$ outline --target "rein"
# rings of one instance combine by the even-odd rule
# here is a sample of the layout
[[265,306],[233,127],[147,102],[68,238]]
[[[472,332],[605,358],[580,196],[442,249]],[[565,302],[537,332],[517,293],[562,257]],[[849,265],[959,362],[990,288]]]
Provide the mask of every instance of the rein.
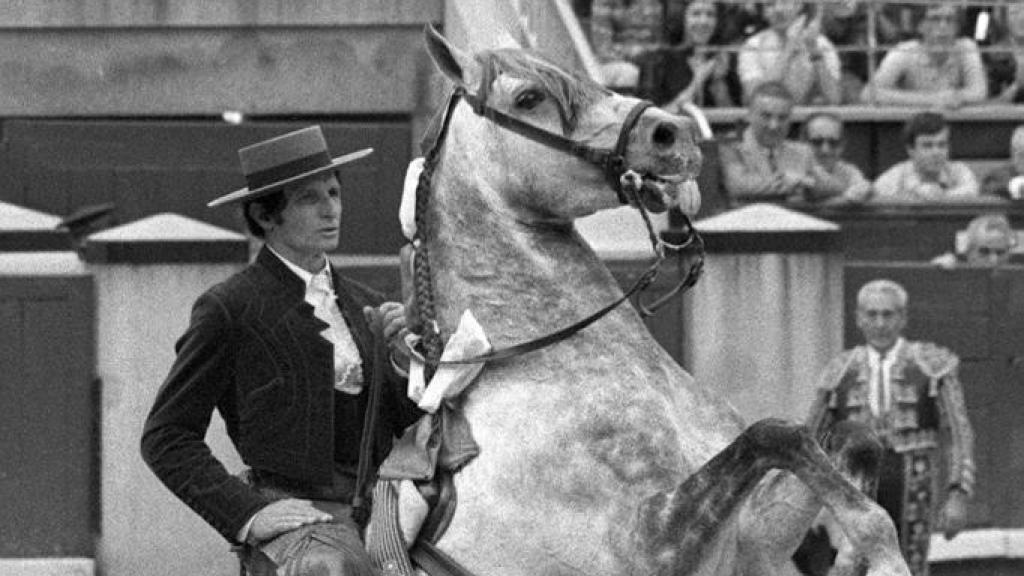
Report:
[[[440,332],[432,313],[433,305],[419,307],[425,329],[430,331],[426,356],[407,344],[401,348],[406,354],[433,368],[445,364],[472,364],[510,358],[541,349],[564,340],[603,317],[636,294],[636,308],[642,317],[649,317],[676,295],[692,287],[699,280],[704,260],[704,241],[683,213],[686,238],[680,244],[672,244],[659,238],[645,206],[639,197],[642,176],[626,168],[625,154],[629,136],[645,110],[653,105],[648,101],[639,101],[630,111],[625,118],[614,149],[594,148],[542,129],[491,107],[461,86],[452,92],[440,122],[433,122],[425,142],[429,144],[418,194],[417,211],[426,203],[429,188],[422,180],[429,177],[435,163],[438,150],[446,134],[452,112],[459,98],[464,98],[477,115],[484,117],[500,126],[546,146],[572,154],[599,166],[622,204],[633,203],[641,213],[651,242],[654,258],[646,270],[621,297],[586,317],[568,326],[535,339],[460,360],[440,360]],[[687,275],[667,293],[648,305],[641,300],[641,295],[654,281],[668,253],[690,251]],[[418,226],[413,245],[417,253],[417,263],[425,253],[422,226]],[[425,274],[416,273],[415,278],[429,283],[429,267],[424,263]],[[429,308],[431,312],[424,314],[424,308]]]

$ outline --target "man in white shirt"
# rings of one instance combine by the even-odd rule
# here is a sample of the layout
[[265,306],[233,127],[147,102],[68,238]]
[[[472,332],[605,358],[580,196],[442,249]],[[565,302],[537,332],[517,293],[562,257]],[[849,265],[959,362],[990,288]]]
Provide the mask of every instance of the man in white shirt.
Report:
[[894,165],[877,178],[874,184],[874,199],[878,201],[899,202],[936,202],[973,200],[979,195],[979,185],[971,169],[965,163],[950,160],[949,153],[950,130],[945,118],[940,114],[933,112],[922,112],[910,117],[903,129],[903,138],[909,159]]

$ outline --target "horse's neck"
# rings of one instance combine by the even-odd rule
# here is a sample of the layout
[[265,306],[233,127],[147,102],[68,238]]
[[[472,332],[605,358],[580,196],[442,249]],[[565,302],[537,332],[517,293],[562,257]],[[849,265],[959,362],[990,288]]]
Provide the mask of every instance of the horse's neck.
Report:
[[[432,235],[428,242],[437,315],[443,332],[451,333],[465,309],[471,311],[497,346],[518,342],[557,330],[585,317],[621,296],[622,292],[606,267],[570,224],[553,226],[526,224],[488,205],[480,191],[455,191],[449,188],[437,190],[438,201],[430,210]],[[618,310],[608,317],[616,319],[606,329],[636,332],[638,320],[631,311]]]

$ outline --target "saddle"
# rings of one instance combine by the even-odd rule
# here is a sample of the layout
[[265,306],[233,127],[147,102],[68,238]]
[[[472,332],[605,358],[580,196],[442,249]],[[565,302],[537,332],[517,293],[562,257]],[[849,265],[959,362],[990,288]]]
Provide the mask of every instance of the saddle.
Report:
[[[443,405],[435,414],[428,414],[406,431],[380,469],[373,500],[372,531],[367,534],[366,546],[371,558],[388,573],[414,575],[414,565],[434,576],[468,576],[462,569],[434,546],[448,528],[457,506],[457,496],[452,475],[480,452],[473,439],[468,424],[461,412],[448,405]],[[403,487],[413,486],[427,506],[427,515],[415,533],[415,541],[407,543],[399,513],[399,495]]]

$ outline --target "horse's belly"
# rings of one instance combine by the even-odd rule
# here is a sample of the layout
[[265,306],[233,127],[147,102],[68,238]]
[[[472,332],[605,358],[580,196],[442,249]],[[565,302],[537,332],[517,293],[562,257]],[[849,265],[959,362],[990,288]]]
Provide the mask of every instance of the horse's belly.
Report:
[[[647,563],[640,543],[635,541],[637,511],[644,498],[675,487],[728,442],[729,430],[710,431],[685,419],[683,394],[665,393],[618,376],[612,381],[593,381],[593,372],[584,379],[577,374],[555,381],[533,380],[492,386],[483,378],[465,410],[482,453],[458,475],[459,509],[444,542],[462,556],[487,567],[480,572],[491,574],[558,574],[558,566],[595,575],[643,572]],[[555,571],[540,570],[542,564]]]

